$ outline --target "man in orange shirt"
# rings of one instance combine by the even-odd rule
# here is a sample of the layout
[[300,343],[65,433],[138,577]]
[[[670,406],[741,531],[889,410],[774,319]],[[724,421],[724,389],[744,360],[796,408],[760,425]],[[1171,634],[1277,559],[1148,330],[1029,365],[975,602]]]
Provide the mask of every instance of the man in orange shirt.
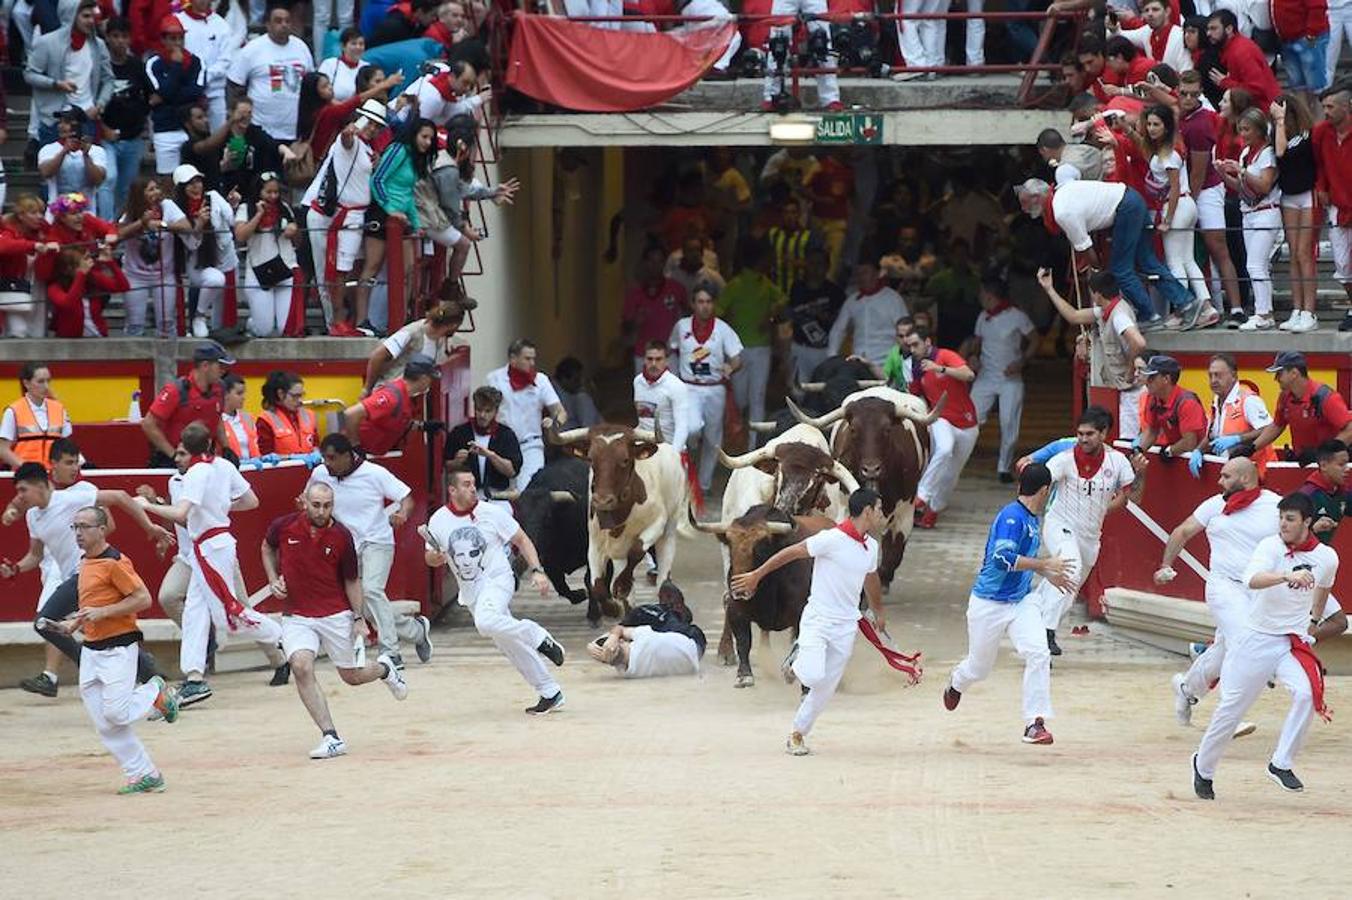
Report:
[[917,526],[924,528],[934,528],[939,514],[945,509],[957,480],[973,450],[979,433],[975,408],[970,396],[970,386],[976,375],[956,351],[935,347],[928,327],[916,326],[906,340],[913,367],[912,393],[925,399],[933,410],[947,396],[940,418],[930,426],[931,456],[919,483],[916,502]]
[[128,782],[117,792],[124,795],[164,791],[165,781],[131,726],[154,711],[171,724],[178,716],[178,702],[159,675],[137,688],[136,684],[138,653],[143,636],[137,626],[137,613],[151,606],[150,594],[129,559],[107,543],[109,517],[102,508],[91,506],[77,511],[72,527],[84,556],[79,573],[79,608],[72,616],[55,625],[69,634],[82,629],[85,637],[80,662],[80,687],[82,699],[103,743],[120,763]]

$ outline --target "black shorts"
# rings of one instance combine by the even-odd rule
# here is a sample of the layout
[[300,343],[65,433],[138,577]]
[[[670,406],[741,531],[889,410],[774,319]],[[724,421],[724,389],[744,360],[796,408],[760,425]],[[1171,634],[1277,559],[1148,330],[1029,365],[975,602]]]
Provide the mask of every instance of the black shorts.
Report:
[[365,215],[363,227],[363,233],[365,237],[374,238],[382,241],[386,239],[386,227],[388,216],[387,212],[373,199],[365,211]]

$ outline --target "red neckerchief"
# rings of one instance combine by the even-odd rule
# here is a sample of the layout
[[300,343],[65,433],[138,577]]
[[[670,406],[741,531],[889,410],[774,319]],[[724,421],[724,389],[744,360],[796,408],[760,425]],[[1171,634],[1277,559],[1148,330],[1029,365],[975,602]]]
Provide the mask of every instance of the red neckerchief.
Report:
[[1165,26],[1157,31],[1152,29],[1149,36],[1149,42],[1151,50],[1151,57],[1155,60],[1163,60],[1171,30],[1173,26],[1166,22]]
[[339,62],[348,68],[355,70],[361,68],[361,61],[351,62],[348,61],[345,55],[339,55]]
[[84,48],[87,41],[87,36],[77,28],[72,28],[70,34],[71,35],[70,42],[71,49],[78,51]]
[[1261,487],[1254,488],[1238,490],[1226,497],[1224,501],[1223,515],[1229,515],[1239,512],[1248,507],[1261,495]]
[[1082,451],[1078,443],[1073,448],[1073,456],[1076,466],[1078,475],[1082,478],[1087,479],[1091,478],[1099,471],[1106,459],[1106,453],[1101,447],[1098,454],[1092,455]]
[[1051,235],[1056,236],[1061,234],[1061,229],[1055,218],[1053,203],[1055,187],[1050,185],[1044,202],[1042,212],[1042,218],[1044,227]]
[[662,377],[665,373],[665,369],[655,377],[649,376],[646,367],[640,371],[646,382],[651,385],[656,384]]
[[280,201],[276,203],[266,203],[262,204],[263,212],[259,227],[260,230],[270,230],[275,228],[279,224],[281,217],[281,208]]
[[1304,541],[1296,545],[1286,544],[1287,550],[1285,556],[1289,558],[1293,557],[1297,552],[1308,552],[1313,550],[1320,546],[1320,543],[1315,535],[1311,532]]
[[1103,322],[1108,322],[1115,308],[1121,301],[1121,295],[1115,297],[1103,308],[1101,313]]
[[205,193],[201,197],[194,199],[191,197],[187,197],[187,213],[190,218],[196,216],[200,211],[205,201]]
[[860,534],[851,519],[845,518],[836,527],[852,539],[858,542],[863,546],[867,546],[865,536]]
[[536,371],[525,372],[510,365],[507,370],[510,386],[513,391],[521,391],[526,389],[527,387],[534,386],[536,381]]
[[443,72],[429,79],[428,83],[436,89],[445,101],[450,102],[457,100],[459,96],[452,86],[452,75],[448,72]]
[[711,317],[702,324],[698,317],[691,317],[691,332],[698,345],[702,345],[709,340],[715,327],[716,317]]
[[189,460],[188,465],[188,469],[200,462],[211,463],[215,457],[210,452],[198,455],[192,455]]
[[1292,654],[1305,673],[1311,685],[1312,699],[1315,712],[1326,722],[1331,721],[1331,711],[1325,703],[1325,685],[1322,664],[1310,645],[1305,642],[1299,634],[1288,634]]
[[199,13],[192,8],[191,5],[186,5],[181,11],[189,17],[199,21],[206,21],[211,14],[211,9],[203,13]]
[[1005,300],[1001,300],[995,307],[984,313],[985,319],[989,321],[993,319],[1000,314],[1011,307],[1010,301]]
[[477,521],[474,511],[478,504],[477,496],[475,502],[469,507],[463,510],[459,509],[448,499],[446,507],[454,516],[461,517],[468,516],[471,521]]
[[454,35],[446,24],[438,20],[426,29],[423,34],[423,37],[435,40],[439,43],[448,48],[454,45],[455,42]]
[[858,287],[857,295],[860,300],[865,300],[879,293],[886,285],[880,278],[870,287],[866,289],[862,286]]
[[1316,470],[1306,479],[1306,483],[1312,485],[1332,497],[1336,498],[1344,495],[1344,490],[1341,486],[1336,485],[1324,476],[1322,472]]

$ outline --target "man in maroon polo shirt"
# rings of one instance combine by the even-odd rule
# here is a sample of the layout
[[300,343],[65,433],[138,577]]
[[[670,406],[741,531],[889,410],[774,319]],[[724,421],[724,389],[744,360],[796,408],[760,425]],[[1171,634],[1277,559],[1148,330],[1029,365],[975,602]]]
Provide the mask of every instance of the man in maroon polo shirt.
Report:
[[228,447],[228,438],[223,417],[224,392],[221,382],[227,368],[235,364],[235,359],[218,343],[212,341],[198,344],[193,353],[193,368],[188,376],[178,378],[162,387],[141,423],[151,450],[149,466],[153,468],[171,468],[175,466],[173,456],[184,428],[193,421],[201,422],[213,437],[217,448]]
[[1265,111],[1280,92],[1280,87],[1263,51],[1255,42],[1239,33],[1238,20],[1230,9],[1218,9],[1208,17],[1206,32],[1207,39],[1217,49],[1222,69],[1213,68],[1206,73],[1211,82],[1223,89],[1241,88],[1249,92],[1257,108]]
[[[1316,192],[1320,205],[1326,208],[1335,265],[1335,278],[1343,285],[1348,297],[1352,302],[1352,82],[1342,81],[1320,94],[1325,119],[1314,126],[1312,140],[1316,161]],[[1338,331],[1352,331],[1352,309],[1348,309]]]
[[386,382],[361,401],[346,409],[344,415],[344,430],[349,438],[369,455],[378,455],[394,449],[400,442],[421,409],[421,402],[414,402],[429,390],[433,380],[440,377],[440,371],[433,359],[421,353],[411,357],[405,365],[403,376]]
[[1352,415],[1343,397],[1334,389],[1309,379],[1306,357],[1298,351],[1281,351],[1267,371],[1273,373],[1281,391],[1278,398],[1273,422],[1265,427],[1254,441],[1255,448],[1262,448],[1276,441],[1287,427],[1291,429],[1291,439],[1286,458],[1305,464],[1313,463],[1317,449],[1324,441],[1335,438],[1346,443],[1352,440]]
[[323,735],[320,744],[309,753],[312,759],[329,759],[345,754],[348,747],[337,734],[323,693],[315,677],[314,664],[321,647],[329,657],[344,682],[353,686],[384,679],[396,700],[406,699],[408,687],[390,656],[382,653],[376,662],[364,665],[364,643],[371,631],[363,615],[363,601],[356,550],[351,534],[333,518],[334,494],[328,484],[310,483],[303,496],[304,511],[281,516],[271,523],[262,546],[262,560],[273,595],[283,602],[282,644],[302,702]]
[[1182,367],[1173,357],[1157,355],[1148,359],[1145,371],[1147,396],[1146,401],[1145,428],[1133,443],[1138,454],[1158,444],[1161,457],[1166,459],[1187,454],[1198,446],[1207,434],[1208,421],[1205,407],[1195,393],[1182,388],[1178,384]]

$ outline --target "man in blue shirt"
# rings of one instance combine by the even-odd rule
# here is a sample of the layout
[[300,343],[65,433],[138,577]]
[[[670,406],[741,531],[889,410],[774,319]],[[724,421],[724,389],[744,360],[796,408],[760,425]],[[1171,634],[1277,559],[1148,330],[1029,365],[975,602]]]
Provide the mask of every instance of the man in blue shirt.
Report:
[[989,530],[983,563],[971,593],[967,615],[969,638],[968,654],[953,671],[942,698],[946,709],[955,710],[968,686],[987,677],[993,667],[1002,636],[1008,633],[1017,653],[1024,658],[1023,709],[1026,726],[1022,741],[1034,744],[1050,744],[1054,741],[1044,722],[1052,715],[1050,696],[1050,654],[1038,604],[1026,602],[1035,572],[1065,592],[1073,583],[1068,561],[1057,557],[1039,558],[1040,534],[1039,514],[1044,510],[1050,493],[1051,475],[1045,464],[1030,463],[1019,474],[1019,497],[999,511]]

